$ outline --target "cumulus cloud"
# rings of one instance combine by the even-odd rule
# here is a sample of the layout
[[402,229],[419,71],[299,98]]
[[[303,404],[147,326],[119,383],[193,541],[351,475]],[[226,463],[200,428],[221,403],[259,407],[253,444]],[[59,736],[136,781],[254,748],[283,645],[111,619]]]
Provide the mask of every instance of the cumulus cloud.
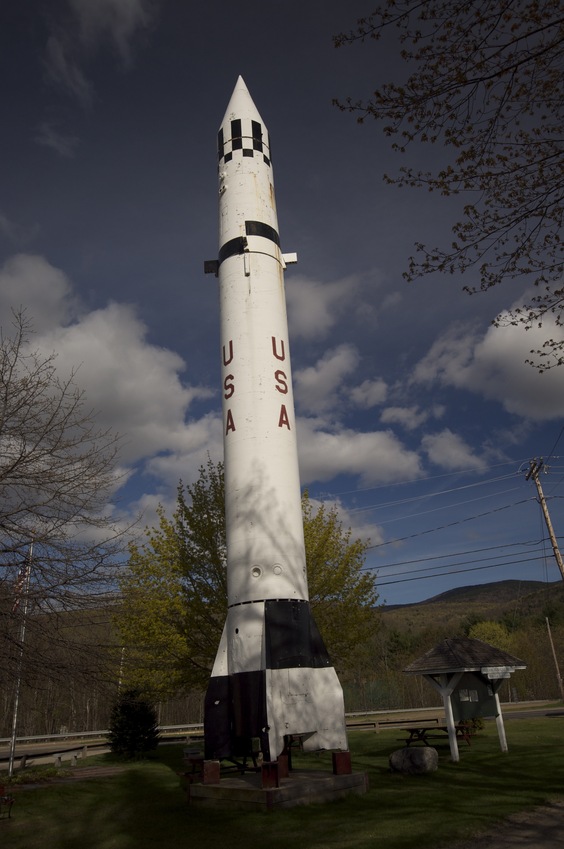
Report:
[[[35,330],[30,343],[46,355],[56,353],[56,366],[64,380],[74,371],[76,384],[85,391],[87,406],[98,412],[97,423],[102,427],[110,427],[122,435],[121,463],[130,465],[136,462],[147,473],[160,480],[163,486],[174,485],[180,476],[188,479],[205,459],[206,453],[213,450],[220,456],[221,426],[219,412],[190,420],[188,416],[193,401],[213,397],[214,392],[206,387],[190,385],[185,375],[185,363],[175,352],[148,343],[147,329],[131,305],[112,303],[101,309],[86,313],[75,298],[71,283],[63,272],[49,264],[43,257],[20,254],[9,260],[0,271],[0,313],[7,318],[12,310],[24,310]],[[3,331],[9,334],[10,326],[3,326]],[[125,468],[124,484],[129,474]]]
[[[318,339],[324,338],[344,316],[363,322],[370,321],[373,325],[377,317],[374,305],[373,290],[381,285],[381,275],[376,269],[368,273],[352,275],[332,282],[319,281],[301,276],[290,275],[285,282],[289,324],[292,336],[297,338]],[[395,307],[398,302],[396,294],[383,298],[379,306],[379,311]]]
[[445,469],[452,470],[465,470],[472,469],[483,470],[487,468],[487,464],[481,458],[477,456],[468,444],[458,435],[452,432],[448,427],[441,432],[424,436],[422,440],[422,448],[427,454],[431,462]]
[[528,332],[521,326],[490,327],[484,335],[470,326],[455,325],[448,329],[433,345],[426,356],[417,365],[412,376],[412,382],[422,384],[436,382],[444,386],[467,390],[500,403],[510,413],[538,421],[561,418],[564,414],[564,368],[557,368],[542,374],[526,363],[532,349],[539,348],[547,338],[564,339],[564,329],[557,326],[552,317],[547,317],[541,328],[531,328]]
[[379,378],[374,380],[365,380],[360,385],[352,387],[349,391],[349,397],[352,403],[359,408],[368,409],[384,403],[387,397],[388,389],[386,382],[383,379]]
[[74,315],[77,305],[70,282],[64,273],[50,264],[42,256],[26,254],[17,254],[7,260],[0,270],[0,314],[2,318],[4,333],[8,329],[9,317],[12,312],[25,311],[34,331],[39,334],[53,327],[66,322]]
[[185,424],[185,413],[195,399],[210,397],[211,390],[186,385],[179,379],[185,363],[175,352],[149,344],[146,339],[147,328],[137,317],[134,308],[128,305],[112,303],[105,308],[89,313],[68,327],[59,327],[36,340],[47,351],[57,351],[57,365],[64,373],[77,368],[77,383],[86,389],[89,404],[98,410],[101,423],[127,435],[122,453],[124,459],[129,462],[163,451],[188,451],[191,444],[190,428]]
[[343,344],[334,349],[328,351],[315,365],[296,372],[294,378],[296,402],[301,410],[312,413],[317,413],[331,409],[336,405],[339,393],[344,379],[356,369],[359,361],[358,351],[353,345]]
[[391,431],[360,432],[345,428],[329,431],[322,421],[315,419],[298,419],[298,444],[301,478],[303,486],[315,481],[327,481],[341,474],[358,475],[363,483],[367,485],[392,482],[398,479],[414,479],[421,476],[422,470],[420,459],[416,452],[407,449]]
[[444,413],[444,407],[440,405],[435,405],[427,410],[422,410],[417,406],[403,407],[395,406],[386,408],[382,413],[379,420],[384,424],[398,424],[410,431],[415,430],[431,418],[440,418]]

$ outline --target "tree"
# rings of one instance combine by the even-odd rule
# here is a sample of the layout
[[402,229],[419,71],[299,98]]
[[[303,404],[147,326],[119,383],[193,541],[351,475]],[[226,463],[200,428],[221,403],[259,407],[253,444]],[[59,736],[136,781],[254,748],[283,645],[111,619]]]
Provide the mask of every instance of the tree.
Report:
[[[226,559],[223,464],[209,461],[201,468],[198,480],[192,485],[179,484],[176,510],[171,520],[159,511],[159,528],[146,528],[146,543],[130,547],[129,569],[120,580],[123,604],[115,620],[125,648],[127,683],[162,698],[192,687],[206,687],[227,613]],[[335,663],[344,666],[366,643],[379,625],[374,610],[377,599],[374,576],[362,571],[367,543],[351,539],[351,530],[344,531],[335,508],[314,510],[306,492],[303,497],[304,528],[309,585],[312,610]]]
[[304,534],[310,603],[315,620],[325,641],[334,665],[338,668],[345,669],[355,657],[360,656],[369,639],[377,631],[378,623],[374,609],[378,599],[374,577],[372,573],[362,571],[369,542],[353,538],[351,529],[344,530],[335,505],[327,510],[323,504],[315,510],[306,491],[302,497],[302,508],[304,523]]
[[119,756],[129,759],[142,757],[148,752],[153,751],[157,747],[159,740],[157,716],[153,707],[134,690],[127,690],[118,700],[112,710],[110,722],[109,739],[111,751]]
[[512,648],[512,636],[505,626],[501,622],[493,621],[480,621],[472,626],[469,631],[468,636],[474,639],[478,639],[505,651],[511,652]]
[[[0,608],[5,614],[0,632],[5,660],[0,670],[6,679],[18,677],[21,670],[22,619],[26,613],[28,641],[35,630],[40,634],[45,615],[61,616],[65,611],[100,605],[100,593],[107,593],[116,558],[122,548],[120,532],[115,528],[106,505],[116,482],[115,466],[119,440],[111,431],[97,429],[93,413],[85,407],[85,395],[75,384],[74,373],[63,379],[57,370],[55,354],[44,355],[30,345],[30,325],[24,314],[14,314],[12,335],[0,334]],[[25,658],[26,666],[59,672],[48,646],[38,641],[42,648],[38,653]]]
[[[562,77],[563,73],[564,17],[560,0],[475,0],[391,0],[381,3],[372,14],[358,20],[355,30],[335,36],[336,47],[397,35],[399,55],[408,68],[406,80],[382,84],[368,100],[334,101],[340,108],[356,113],[359,123],[370,117],[385,121],[384,133],[395,140],[393,149],[403,152],[413,143],[443,143],[449,155],[436,173],[405,167],[387,181],[400,185],[423,187],[447,197],[461,193],[469,195],[461,220],[453,225],[454,240],[448,250],[417,244],[418,258],[410,258],[407,280],[436,271],[462,273],[478,265],[479,284],[465,286],[468,291],[486,290],[502,282],[523,277],[536,285],[536,293],[511,315],[510,322],[530,328],[551,318],[558,327],[563,327],[564,290],[561,236],[564,182]],[[564,341],[550,337],[535,354],[540,371],[564,363]]]

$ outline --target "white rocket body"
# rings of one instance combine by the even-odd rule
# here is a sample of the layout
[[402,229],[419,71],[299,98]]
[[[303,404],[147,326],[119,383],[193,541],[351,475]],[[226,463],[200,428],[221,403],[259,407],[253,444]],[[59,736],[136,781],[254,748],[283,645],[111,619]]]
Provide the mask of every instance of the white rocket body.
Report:
[[300,736],[304,750],[347,748],[342,689],[310,613],[308,595],[292,383],[283,273],[286,263],[296,258],[280,251],[268,132],[240,76],[218,133],[219,179],[219,260],[211,264],[219,277],[220,297],[228,604],[228,615],[206,698],[205,735],[207,757],[226,758],[249,754],[253,738],[260,738],[265,759],[274,760],[283,750],[289,736]]

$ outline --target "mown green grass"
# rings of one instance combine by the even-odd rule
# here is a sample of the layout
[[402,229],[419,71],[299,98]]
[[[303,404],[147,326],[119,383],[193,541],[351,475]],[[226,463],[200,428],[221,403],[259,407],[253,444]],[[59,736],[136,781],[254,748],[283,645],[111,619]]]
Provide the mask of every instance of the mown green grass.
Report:
[[[43,786],[33,789],[14,787],[15,802],[12,820],[0,820],[0,845],[16,849],[144,849],[219,845],[240,849],[268,844],[269,849],[285,849],[292,844],[309,849],[407,849],[445,846],[455,838],[469,837],[513,812],[532,807],[553,798],[564,798],[564,718],[556,718],[507,721],[506,726],[510,752],[501,754],[494,723],[488,723],[485,730],[473,739],[471,747],[462,744],[459,764],[450,763],[448,745],[439,747],[440,770],[428,776],[408,777],[388,772],[388,754],[401,746],[398,730],[352,732],[350,738],[354,769],[369,773],[370,793],[323,805],[311,805],[270,813],[233,812],[186,807],[185,794],[177,770],[181,770],[181,745],[160,747],[157,759],[130,765],[124,773],[109,778]],[[330,755],[294,757],[294,766],[330,768]],[[107,763],[112,759],[107,756],[95,760]]]

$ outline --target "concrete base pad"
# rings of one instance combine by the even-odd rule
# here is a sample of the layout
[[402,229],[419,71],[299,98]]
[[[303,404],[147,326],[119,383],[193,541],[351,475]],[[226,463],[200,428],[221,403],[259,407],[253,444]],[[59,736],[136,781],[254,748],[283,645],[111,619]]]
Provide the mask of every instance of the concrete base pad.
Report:
[[279,787],[263,789],[260,785],[260,774],[246,773],[223,777],[218,784],[190,784],[188,790],[188,803],[193,806],[245,810],[266,811],[316,803],[322,803],[345,797],[351,794],[362,795],[368,791],[368,778],[366,773],[354,773],[346,775],[334,775],[330,772],[310,770],[293,770],[287,778],[281,778]]

